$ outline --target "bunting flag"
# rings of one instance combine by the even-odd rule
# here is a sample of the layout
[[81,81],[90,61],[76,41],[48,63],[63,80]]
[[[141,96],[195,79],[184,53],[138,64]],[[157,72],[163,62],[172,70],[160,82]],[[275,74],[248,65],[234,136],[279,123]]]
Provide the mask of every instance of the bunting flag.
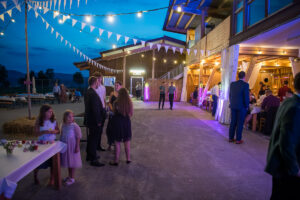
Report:
[[19,5],[18,4],[18,0],[11,0],[14,2],[15,6]]
[[174,55],[176,51],[176,47],[173,46],[172,48],[173,52]]
[[69,48],[73,47],[72,46],[70,42],[68,42],[69,44]]
[[99,28],[99,35],[101,36],[102,35],[104,30]]
[[68,16],[64,15],[63,16],[63,22],[65,22],[68,18]]
[[53,14],[53,18],[57,17],[58,16],[54,11]]
[[153,43],[149,43],[150,49],[152,49],[153,45]]
[[61,2],[61,0],[59,0],[58,5],[58,10],[60,10]]
[[67,42],[69,41],[65,40],[65,46],[69,43]]
[[75,47],[73,45],[73,50],[75,53]]
[[21,8],[19,4],[17,6],[16,4],[16,8],[20,11],[18,12],[21,12]]
[[183,48],[180,48],[180,52],[182,55],[183,51]]
[[141,41],[142,46],[145,46],[145,41]]
[[46,21],[46,31],[48,29],[49,25]]
[[46,3],[46,8],[48,8],[48,0]]
[[42,20],[44,24],[45,22],[45,21],[43,17]]
[[44,14],[45,14],[50,10],[48,8],[44,8]]
[[135,46],[137,42],[137,39],[133,39],[134,43]]
[[81,0],[78,0],[78,6],[79,8],[80,1]]
[[117,41],[120,39],[121,35],[119,34],[116,35]]
[[113,32],[108,32],[108,39],[111,37],[112,33]]
[[186,50],[189,56],[190,52],[190,49],[186,49]]
[[128,42],[129,38],[130,37],[125,36],[125,44]]
[[81,25],[81,29],[83,30],[86,25],[86,24],[82,22]]
[[70,0],[70,10],[72,5],[72,0]]
[[204,50],[199,51],[201,52],[201,56],[205,55],[204,54]]
[[7,1],[1,1],[1,3],[5,10],[7,7]]
[[91,25],[90,28],[90,32],[94,32],[92,31],[96,28],[95,27]]
[[165,48],[166,54],[167,52],[169,48],[170,47],[166,45],[164,46]]
[[196,57],[197,54],[197,49],[194,49],[194,53]]
[[77,22],[77,20],[73,19],[72,20],[72,26],[74,27]]
[[64,9],[65,11],[66,4],[66,0],[64,0]]
[[54,30],[53,26],[52,28],[51,26],[51,34],[53,34]]
[[28,5],[28,10],[29,12],[32,8],[32,7],[29,3]]
[[35,11],[35,12],[35,16],[37,19],[38,15],[37,11]]
[[54,0],[53,10],[54,9],[55,9],[57,1],[58,0]]
[[63,42],[63,36],[61,35],[60,34],[61,38],[61,42]]
[[87,0],[86,0],[86,4],[87,4]]
[[12,9],[10,10],[8,10],[7,13],[11,18],[12,16]]
[[56,40],[58,37],[59,33],[57,31],[56,34]]
[[80,52],[80,57],[82,57],[82,52]]
[[1,20],[4,21],[4,14],[1,14],[0,17]]
[[157,44],[157,46],[158,52],[160,50],[161,46],[161,44]]
[[50,10],[52,6],[52,0],[50,0]]
[[80,50],[76,49],[78,55],[79,52],[79,51]]

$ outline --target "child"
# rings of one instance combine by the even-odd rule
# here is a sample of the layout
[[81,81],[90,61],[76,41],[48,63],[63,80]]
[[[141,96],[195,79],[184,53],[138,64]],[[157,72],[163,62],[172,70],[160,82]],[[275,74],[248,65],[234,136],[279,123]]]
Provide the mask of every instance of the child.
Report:
[[69,175],[68,177],[64,179],[66,185],[70,185],[74,183],[75,183],[74,175],[75,173],[75,168],[81,168],[82,164],[80,152],[80,139],[82,136],[80,127],[74,122],[74,115],[72,111],[70,110],[66,110],[63,116],[63,124],[61,128],[61,141],[67,144],[67,150],[66,152],[61,154],[61,166],[67,168],[68,168]]
[[[49,105],[42,105],[40,109],[40,112],[35,124],[35,133],[39,136],[38,140],[40,141],[47,142],[53,142],[56,138],[56,134],[59,134],[59,130],[58,125],[55,119],[55,115],[54,114],[51,106]],[[49,167],[50,167],[50,177],[49,186],[53,186],[54,184],[54,177],[51,158],[50,158],[36,169],[34,171],[34,180],[35,184],[39,184],[39,181],[37,177],[39,169],[45,169]]]
[[114,114],[111,120],[111,129],[115,142],[115,160],[110,162],[109,164],[114,166],[118,166],[120,151],[120,143],[123,142],[125,146],[126,159],[128,160],[126,162],[127,164],[131,163],[130,154],[130,142],[132,134],[131,129],[131,122],[130,117],[132,116],[133,112],[133,107],[132,102],[126,89],[122,87],[119,91],[117,99],[114,103],[114,107],[113,108]]

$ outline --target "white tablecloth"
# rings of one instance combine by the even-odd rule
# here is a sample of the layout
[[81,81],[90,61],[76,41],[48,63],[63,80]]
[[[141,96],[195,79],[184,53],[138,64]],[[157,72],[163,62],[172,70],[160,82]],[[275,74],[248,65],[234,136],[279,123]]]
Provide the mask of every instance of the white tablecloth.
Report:
[[14,192],[17,186],[17,182],[36,168],[41,164],[59,152],[64,152],[66,148],[66,144],[59,141],[54,142],[56,143],[51,144],[39,145],[38,150],[31,152],[23,152],[23,147],[21,148],[16,147],[14,150],[12,155],[7,155],[6,151],[1,145],[0,150],[0,161],[1,165],[0,170],[0,194],[4,193],[5,198],[12,198]]

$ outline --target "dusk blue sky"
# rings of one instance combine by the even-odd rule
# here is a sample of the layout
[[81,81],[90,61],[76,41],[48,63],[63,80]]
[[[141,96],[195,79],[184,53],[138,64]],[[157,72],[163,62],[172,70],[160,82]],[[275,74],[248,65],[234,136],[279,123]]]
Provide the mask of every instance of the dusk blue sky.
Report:
[[[28,16],[29,55],[30,69],[37,72],[49,68],[53,68],[56,72],[72,74],[79,70],[72,64],[83,60],[68,47],[55,38],[55,34],[51,34],[49,29],[46,30],[41,18],[36,19],[33,11],[31,10]],[[131,37],[146,40],[164,36],[165,35],[185,41],[185,35],[172,33],[164,31],[162,29],[166,14],[167,9],[143,14],[142,18],[139,18],[135,15],[116,16],[114,23],[108,23],[106,17],[93,17],[90,24],[96,27]],[[0,31],[4,30],[5,36],[0,36],[0,64],[4,65],[8,69],[26,72],[26,66],[25,42],[24,27],[24,4],[21,13],[15,9],[12,16],[16,21],[16,23],[10,23],[5,30],[5,26],[8,24],[9,16],[5,13],[5,23],[0,19]],[[91,58],[99,57],[99,52],[105,50],[111,49],[112,45],[122,46],[124,40],[123,36],[118,42],[114,34],[111,38],[107,40],[107,34],[103,34],[100,42],[96,42],[97,29],[91,35],[84,32],[79,33],[80,23],[75,28],[71,26],[71,21],[69,20],[63,24],[58,23],[59,17],[53,18],[52,11],[45,14],[40,13],[49,23],[57,31],[67,40]],[[84,0],[80,0],[80,7],[77,9],[77,0],[73,0],[73,4],[72,9],[66,9],[64,12],[68,13],[85,14],[106,14],[146,10],[161,7],[169,6],[169,0],[106,0],[88,0],[87,6]],[[84,21],[84,17],[72,17],[80,21]],[[9,8],[14,6],[11,0],[8,0]],[[0,4],[0,15],[5,11]],[[83,29],[89,33],[89,26]],[[69,4],[70,0],[67,0],[67,8],[69,8]],[[87,71],[83,72],[84,75],[88,75]]]

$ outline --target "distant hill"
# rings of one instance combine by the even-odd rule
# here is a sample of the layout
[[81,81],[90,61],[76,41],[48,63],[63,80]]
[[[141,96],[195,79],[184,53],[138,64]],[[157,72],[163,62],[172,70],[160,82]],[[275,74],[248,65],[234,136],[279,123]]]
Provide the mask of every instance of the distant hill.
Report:
[[[57,80],[55,79],[59,80],[59,82],[64,84],[67,87],[73,88],[78,86],[77,84],[73,82],[73,74],[57,73],[54,74],[54,79]],[[19,86],[18,80],[21,78],[25,77],[25,73],[14,70],[7,70],[8,72],[8,79],[10,83],[10,86],[14,87]],[[87,86],[87,83],[88,77],[84,77],[84,86]]]

